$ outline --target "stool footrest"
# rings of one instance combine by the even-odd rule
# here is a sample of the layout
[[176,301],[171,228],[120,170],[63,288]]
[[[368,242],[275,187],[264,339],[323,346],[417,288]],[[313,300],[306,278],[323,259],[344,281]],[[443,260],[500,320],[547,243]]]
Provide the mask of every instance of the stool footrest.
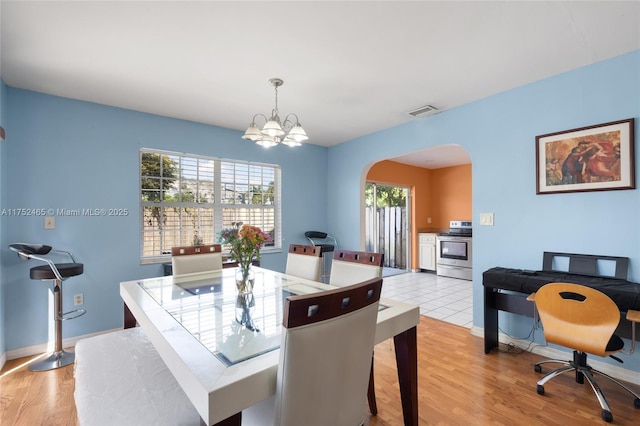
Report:
[[[62,314],[61,320],[71,320],[79,317],[85,314],[87,310],[83,309],[75,309],[77,310],[70,311]],[[73,314],[75,315],[71,316],[69,316]]]

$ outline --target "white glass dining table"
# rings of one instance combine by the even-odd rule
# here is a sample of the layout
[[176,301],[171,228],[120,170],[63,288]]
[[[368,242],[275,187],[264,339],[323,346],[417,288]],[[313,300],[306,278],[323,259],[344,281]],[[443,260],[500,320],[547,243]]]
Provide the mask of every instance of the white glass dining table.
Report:
[[[255,283],[252,295],[239,297],[235,284],[235,268],[176,277],[168,276],[130,281],[120,283],[120,294],[125,304],[125,318],[133,318],[143,328],[161,357],[203,420],[206,425],[240,424],[242,410],[275,394],[284,301],[288,296],[325,291],[335,287],[254,266]],[[419,306],[384,299],[380,299],[375,344],[394,338],[402,404],[405,425],[418,425],[417,393],[417,356],[416,327],[419,322]],[[125,321],[125,327],[132,326],[131,321]]]

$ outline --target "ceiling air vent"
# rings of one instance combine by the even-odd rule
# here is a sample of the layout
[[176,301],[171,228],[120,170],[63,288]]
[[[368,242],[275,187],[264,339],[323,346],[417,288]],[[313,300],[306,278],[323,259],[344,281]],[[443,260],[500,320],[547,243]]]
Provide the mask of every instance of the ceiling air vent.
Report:
[[414,110],[407,113],[415,117],[420,117],[432,114],[438,112],[438,108],[435,107],[431,105],[425,105]]

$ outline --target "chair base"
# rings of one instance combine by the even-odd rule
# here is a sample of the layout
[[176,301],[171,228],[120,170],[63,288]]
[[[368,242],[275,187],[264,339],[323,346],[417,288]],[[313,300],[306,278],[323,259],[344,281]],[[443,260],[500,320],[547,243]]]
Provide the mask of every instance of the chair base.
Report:
[[602,409],[601,414],[602,419],[607,422],[613,422],[613,417],[610,407],[600,387],[594,377],[594,373],[600,375],[612,381],[624,389],[634,397],[634,408],[640,408],[640,395],[621,382],[605,373],[594,369],[587,364],[587,354],[579,351],[574,351],[574,361],[556,360],[546,360],[538,362],[534,366],[534,370],[538,373],[542,372],[541,365],[547,363],[559,363],[564,365],[548,373],[537,382],[537,393],[541,395],[545,395],[544,384],[553,378],[567,372],[575,372],[575,379],[577,383],[583,384],[585,379],[589,383],[597,398]]
[[62,350],[53,353],[49,355],[44,359],[30,365],[29,365],[28,369],[31,371],[45,371],[60,368],[74,363],[75,357],[75,353]]

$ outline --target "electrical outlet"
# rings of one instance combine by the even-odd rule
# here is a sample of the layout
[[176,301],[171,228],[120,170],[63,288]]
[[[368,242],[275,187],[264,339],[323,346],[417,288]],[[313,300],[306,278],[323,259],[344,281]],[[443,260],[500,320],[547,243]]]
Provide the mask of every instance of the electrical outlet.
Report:
[[79,293],[74,295],[74,305],[76,306],[83,305],[83,293]]
[[430,224],[432,223],[432,218],[430,217],[427,218],[427,223]]
[[55,229],[55,217],[51,216],[46,216],[44,219],[44,228],[47,229]]

